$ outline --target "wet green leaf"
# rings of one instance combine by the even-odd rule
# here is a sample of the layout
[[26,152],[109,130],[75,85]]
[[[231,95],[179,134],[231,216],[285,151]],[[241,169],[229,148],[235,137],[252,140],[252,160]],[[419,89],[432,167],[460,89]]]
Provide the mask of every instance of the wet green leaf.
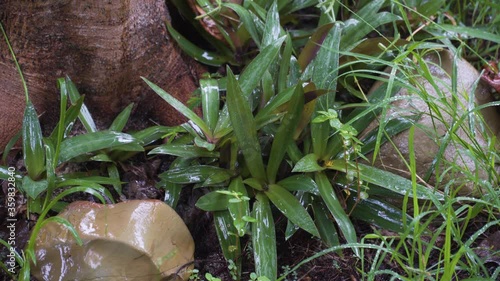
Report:
[[211,132],[209,128],[205,122],[195,113],[181,102],[153,83],[146,79],[147,78],[141,77],[155,92],[180,113],[193,122],[201,129],[206,136],[211,136]]
[[318,163],[319,159],[317,155],[313,153],[312,153],[305,156],[297,162],[292,171],[293,172],[312,172],[321,171],[325,169],[325,167],[320,166]]
[[329,247],[331,247],[340,245],[338,234],[334,224],[328,215],[329,211],[323,202],[319,201],[313,201],[312,204],[314,215],[315,223],[318,229],[321,238],[325,243]]
[[[312,81],[321,89],[326,89],[330,91],[319,97],[316,102],[315,107],[315,112],[312,116],[313,120],[317,116],[317,112],[335,108],[335,99],[337,84],[337,80],[339,65],[339,47],[342,29],[341,24],[335,24],[326,37],[316,57],[313,62],[314,69],[313,70]],[[329,124],[325,122],[326,123],[311,123],[311,133],[313,148],[313,152],[323,159],[328,158],[332,155],[326,155],[328,140],[330,136],[331,128]]]
[[[390,137],[394,136],[399,133],[405,131],[411,127],[420,117],[420,115],[416,115],[414,116],[408,116],[392,119],[388,121],[388,122],[384,127],[386,134],[383,134],[379,144],[380,145],[387,141],[387,136]],[[369,133],[361,140],[363,144],[361,150],[361,154],[365,155],[373,151],[377,143],[377,138],[378,130],[376,129]]]
[[253,178],[248,178],[243,181],[244,183],[245,184],[253,188],[254,189],[261,191],[263,190],[263,187],[264,183],[260,180]]
[[229,8],[238,14],[243,27],[247,30],[253,40],[260,49],[260,44],[263,30],[258,27],[264,24],[260,22],[260,19],[248,10],[237,4],[233,3],[223,3],[224,6]]
[[[164,185],[163,187],[165,190],[165,194],[164,199],[163,201],[171,207],[175,209],[180,198],[180,194],[182,190],[183,186],[182,185],[164,181]],[[160,187],[162,186],[158,186],[156,187]]]
[[294,140],[289,136],[293,135],[301,114],[304,102],[303,89],[299,83],[295,88],[295,90],[289,105],[288,111],[283,118],[273,141],[267,168],[267,177],[270,184],[275,182],[276,175],[285,155],[288,145]]
[[152,126],[140,131],[131,134],[134,139],[140,144],[144,146],[148,145],[158,140],[164,136],[168,134],[172,134],[174,135],[178,132],[185,131],[177,127],[173,128],[164,126]]
[[40,194],[46,190],[47,190],[48,184],[47,180],[45,179],[37,181],[32,180],[29,176],[24,176],[22,182],[22,188],[27,195],[33,199],[36,199]]
[[167,28],[169,32],[172,37],[179,45],[184,52],[196,60],[204,64],[214,66],[220,66],[225,63],[230,62],[231,58],[227,57],[211,52],[202,49],[195,45],[189,41],[172,27],[171,25],[167,23]]
[[263,194],[259,192],[256,196],[256,200],[253,207],[252,215],[256,220],[256,222],[252,224],[252,240],[256,274],[259,276],[265,276],[271,280],[276,280],[277,276],[277,260],[276,237],[273,217],[268,198]]
[[[259,84],[264,74],[275,60],[279,52],[280,48],[286,37],[284,36],[274,40],[270,45],[261,50],[261,52],[251,61],[240,75],[238,80],[240,84],[241,90],[245,98],[249,98],[251,93]],[[229,83],[228,86],[229,89]]]
[[219,158],[219,151],[209,151],[203,148],[192,145],[165,144],[157,147],[149,152],[148,154],[164,154],[173,155],[179,157],[195,158],[200,157],[210,157]]
[[304,208],[297,199],[297,198],[284,188],[280,186],[275,184],[271,184],[268,189],[264,192],[268,197],[279,210],[291,221],[314,236],[320,237],[318,231],[312,219]]
[[350,50],[360,43],[358,42],[363,39],[367,34],[373,31],[380,26],[389,23],[393,23],[401,18],[392,13],[388,12],[378,12],[378,11],[385,1],[383,0],[375,0],[371,1],[356,13],[353,18],[345,21],[345,29],[341,40],[340,47],[341,51],[346,51]]
[[[65,112],[65,117],[60,119],[56,127],[49,137],[55,143],[60,143],[69,133],[73,127],[74,124],[80,113],[83,102],[84,97],[80,97],[77,101],[72,104]],[[59,131],[62,130],[62,132]]]
[[[328,209],[329,209],[345,239],[346,239],[348,243],[356,243],[357,239],[356,232],[352,223],[352,222],[342,207],[341,203],[340,203],[330,182],[327,177],[324,173],[319,172],[315,174],[315,180],[318,186],[321,197]],[[355,254],[359,256],[359,249],[354,249]]]
[[83,135],[79,135],[69,138],[68,138],[61,143],[61,148],[58,162],[59,164],[67,161],[75,157],[103,149],[116,147],[121,145],[135,142],[135,139],[131,136],[127,134],[109,131],[101,131],[97,132],[89,133]]
[[220,99],[219,98],[219,89],[218,82],[214,79],[200,79],[200,85],[202,105],[203,118],[212,133],[215,130],[219,116]]
[[322,44],[326,37],[329,33],[330,29],[333,27],[333,23],[323,25],[316,30],[302,50],[298,58],[298,62],[303,72],[309,64],[316,56]]
[[[88,132],[96,132],[97,128],[88,108],[83,103],[80,109],[79,115],[78,115],[80,120]],[[73,83],[69,77],[66,77],[65,80],[67,90],[72,104],[76,104],[81,97],[75,84]]]
[[112,183],[112,185],[114,189],[121,198],[123,196],[122,189],[122,184],[120,180],[120,175],[117,166],[113,163],[108,166],[107,169],[109,177],[114,183]]
[[402,195],[407,195],[407,194],[411,197],[415,196],[419,199],[426,199],[443,200],[444,198],[443,194],[439,191],[430,189],[420,184],[416,184],[416,193],[414,196],[412,189],[412,181],[387,171],[382,170],[378,168],[362,164],[358,164],[359,170],[359,176],[362,181],[377,185]]
[[135,104],[131,103],[114,119],[110,127],[109,128],[110,131],[114,131],[121,132],[124,128],[129,119],[132,109],[134,105]]
[[228,109],[231,121],[232,127],[238,141],[238,145],[242,152],[248,169],[254,178],[264,180],[266,177],[264,166],[261,154],[261,150],[259,141],[257,137],[257,133],[251,109],[237,81],[230,68],[227,68],[228,78],[227,101]]
[[[278,92],[280,92],[286,89],[288,85],[288,75],[290,71],[290,65],[292,58],[292,52],[293,50],[292,41],[290,36],[287,32],[287,36],[285,41],[285,45],[283,53],[281,57],[281,63],[280,63],[278,80],[277,84]],[[297,81],[296,85],[299,82]]]
[[227,170],[215,166],[199,165],[193,166],[176,168],[174,168],[169,170],[159,175],[160,178],[166,181],[179,184],[203,183],[209,179],[215,177],[220,176],[220,181],[214,183],[223,182],[231,177],[231,173]]
[[292,192],[297,191],[303,191],[314,194],[315,195],[319,195],[319,191],[316,182],[311,178],[305,175],[294,175],[286,178],[278,182],[277,184],[286,188],[287,190]]
[[213,191],[207,194],[206,194],[199,198],[195,205],[196,207],[205,211],[223,211],[228,209],[228,195],[220,193],[216,191]]
[[240,241],[239,237],[235,235],[235,231],[229,211],[218,211],[214,212],[214,222],[216,231],[219,241],[224,257],[228,260],[238,261],[241,255],[241,248]]
[[485,40],[494,42],[498,44],[500,44],[500,35],[496,34],[480,29],[471,27],[463,26],[458,26],[450,24],[440,24],[438,28],[443,29],[449,33],[456,33],[455,37],[459,37],[459,35],[465,35],[468,37],[477,38]]
[[[248,223],[243,218],[250,215],[249,203],[248,200],[238,200],[238,202],[231,202],[231,201],[227,204],[229,212],[233,220],[233,224],[235,227],[239,236],[241,237],[245,235]],[[231,181],[229,187],[229,191],[234,193],[241,194],[240,197],[247,197],[247,192],[242,180],[240,176]],[[229,199],[235,199],[234,197]]]
[[[399,233],[403,232],[407,228],[403,224],[403,216],[406,216],[406,221],[408,222],[413,220],[410,216],[404,213],[398,208],[386,202],[375,199],[369,198],[364,200],[360,200],[355,206],[351,213],[352,217],[353,217],[377,226],[383,229]],[[351,208],[354,204],[353,199],[349,201]]]
[[289,88],[279,93],[270,100],[264,108],[259,111],[255,117],[255,120],[256,124],[261,124],[265,122],[268,120],[270,115],[276,114],[274,111],[276,110],[282,105],[288,102],[292,97],[295,90],[295,88]]
[[281,34],[281,28],[279,15],[278,11],[277,2],[273,1],[271,6],[268,10],[265,22],[265,26],[262,41],[261,48],[264,48],[268,46],[276,40],[276,38],[279,38]]
[[22,127],[23,145],[23,156],[28,174],[32,179],[38,179],[41,174],[45,169],[45,155],[42,140],[43,138],[40,125],[36,111],[32,102],[28,100],[25,108]]

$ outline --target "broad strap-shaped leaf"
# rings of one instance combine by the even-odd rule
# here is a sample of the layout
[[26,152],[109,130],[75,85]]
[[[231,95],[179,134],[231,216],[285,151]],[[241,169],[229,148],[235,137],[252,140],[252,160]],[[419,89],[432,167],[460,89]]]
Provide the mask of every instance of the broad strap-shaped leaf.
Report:
[[23,178],[22,185],[22,189],[27,195],[33,199],[36,199],[42,192],[46,191],[48,187],[48,183],[46,179],[41,180],[37,181],[32,180],[29,176],[24,176]]
[[319,195],[319,192],[318,187],[316,183],[311,177],[301,174],[297,175],[294,175],[286,178],[278,182],[277,184],[286,188],[287,190],[292,192],[297,191],[304,191],[315,195]]
[[[417,199],[445,200],[442,192],[430,189],[420,184],[416,184],[416,194],[413,193],[412,185],[412,181],[387,171],[371,166],[359,163],[358,165],[360,181],[361,180],[368,183],[374,184],[400,194],[404,196],[407,195],[413,198],[415,195]],[[345,166],[337,166],[333,169],[345,172]],[[435,202],[439,205],[441,203]]]
[[269,46],[268,46],[263,49],[246,67],[239,77],[240,86],[243,94],[247,99],[250,95],[254,89],[258,86],[264,74],[268,69],[271,64],[275,61],[275,59],[279,52],[280,48],[286,37],[283,36],[273,41]]
[[132,143],[136,141],[132,136],[128,134],[109,131],[100,131],[98,132],[89,133],[72,137],[65,140],[61,143],[60,153],[58,162],[59,164],[78,156],[104,149],[116,147],[122,145]]
[[[402,211],[402,210],[384,201],[373,198],[367,198],[369,199],[360,200],[352,211],[351,215],[353,217],[377,226],[383,229],[392,231],[396,233],[402,233],[407,227],[403,223],[403,217],[406,216],[406,221],[412,221],[412,217]],[[354,200],[349,200],[349,206],[351,207],[355,204]]]
[[199,127],[203,132],[207,136],[211,136],[211,132],[207,124],[195,113],[181,102],[153,83],[147,79],[143,77],[141,77],[153,90],[169,104],[179,112]]
[[278,11],[277,2],[273,1],[271,6],[267,13],[262,41],[261,48],[264,48],[270,45],[275,40],[280,37],[282,29],[280,24],[280,20]]
[[136,139],[138,143],[144,146],[148,145],[158,140],[164,136],[168,134],[176,134],[177,132],[181,132],[185,131],[182,128],[178,127],[154,126],[152,126],[140,131],[132,133],[131,135]]
[[36,111],[32,102],[28,100],[25,108],[22,127],[23,147],[23,155],[24,161],[29,177],[36,181],[38,178],[45,169],[45,152],[42,141],[43,139],[40,123]]
[[284,50],[281,59],[279,70],[278,80],[277,84],[278,92],[280,92],[287,88],[288,77],[290,70],[290,63],[292,59],[293,46],[290,34],[287,33]]
[[131,103],[123,110],[119,114],[113,121],[108,130],[121,132],[123,130],[129,119],[134,103]]
[[[237,234],[241,237],[245,235],[248,222],[244,220],[246,216],[247,218],[250,214],[249,204],[248,200],[235,198],[236,197],[229,196],[228,204],[227,204],[229,212],[233,220],[233,224],[237,230]],[[237,177],[232,180],[229,186],[229,191],[234,193],[241,194],[240,197],[247,197],[247,192],[241,177]]]
[[[49,138],[58,146],[65,136],[69,134],[75,123],[76,118],[77,119],[83,105],[83,101],[84,97],[80,97],[77,101],[70,106],[65,112],[65,117],[60,119],[54,130],[51,134]],[[60,102],[63,103],[63,101]]]
[[211,157],[218,158],[220,155],[218,151],[209,151],[203,148],[196,146],[192,145],[176,144],[167,144],[156,147],[147,154],[166,154],[175,156],[180,157],[192,158],[205,157]]
[[274,222],[270,205],[268,198],[263,193],[259,192],[256,196],[256,200],[254,204],[252,214],[256,221],[252,225],[252,240],[256,274],[259,276],[264,276],[272,280],[276,280],[277,276],[277,260],[276,237]]
[[223,194],[216,191],[213,191],[209,193],[204,195],[198,199],[195,205],[198,208],[208,212],[209,211],[223,211],[228,209],[228,196],[227,194]]
[[[226,260],[240,261],[241,251],[240,239],[235,233],[235,231],[229,211],[218,211],[214,212],[214,222],[217,235],[222,251]],[[237,268],[241,268],[240,266]]]
[[167,28],[169,32],[172,37],[179,45],[183,51],[191,57],[200,62],[207,65],[216,66],[220,66],[225,63],[231,60],[229,57],[222,56],[218,54],[204,50],[189,41],[172,27],[170,24],[166,24]]
[[325,167],[321,166],[318,164],[319,158],[316,154],[312,153],[307,155],[306,155],[301,159],[297,162],[292,171],[293,172],[313,172],[322,171],[326,169]]
[[219,98],[219,88],[217,80],[213,79],[200,79],[201,100],[202,106],[203,118],[206,123],[210,129],[211,133],[215,130],[219,116],[220,99]]
[[330,29],[333,27],[333,23],[328,23],[316,29],[316,30],[304,47],[301,52],[298,58],[298,63],[303,71],[304,71],[309,64],[313,61],[317,54],[322,44],[326,37],[329,33]]
[[260,44],[263,31],[263,24],[260,19],[249,10],[237,4],[233,3],[227,3],[223,2],[223,6],[227,7],[231,9],[238,14],[239,18],[242,23],[242,26],[246,29],[257,46],[260,48]]
[[341,40],[340,47],[341,51],[349,51],[357,45],[359,41],[366,37],[367,34],[373,31],[381,25],[394,22],[401,19],[400,17],[390,12],[378,12],[385,2],[384,0],[373,0],[355,13],[353,17],[345,22],[345,29]]
[[[348,243],[357,243],[357,238],[355,230],[351,220],[345,212],[340,203],[330,182],[325,174],[321,172],[317,172],[315,175],[315,180],[318,186],[321,197],[328,209],[329,209],[345,239],[346,239]],[[354,251],[359,257],[359,249],[355,248]]]
[[[79,115],[78,115],[80,120],[88,132],[96,132],[97,128],[93,119],[88,109],[85,104],[82,104]],[[75,84],[71,81],[69,77],[65,78],[66,85],[70,99],[72,104],[75,104],[81,97]]]
[[337,246],[340,244],[338,234],[334,224],[330,218],[328,209],[323,202],[319,201],[320,200],[316,200],[312,202],[314,214],[315,223],[318,229],[321,238],[325,244],[329,247]]
[[[317,56],[313,63],[314,67],[312,81],[317,85],[319,89],[327,89],[329,92],[319,97],[315,105],[315,112],[312,117],[314,119],[317,115],[319,111],[327,111],[334,108],[337,84],[337,80],[339,65],[339,47],[342,29],[341,24],[336,24],[329,32],[319,51]],[[332,129],[327,122],[320,123],[311,123],[311,133],[313,148],[313,152],[323,159],[329,158],[331,155],[326,154],[327,150],[328,140]]]
[[303,91],[301,84],[299,83],[296,87],[288,108],[288,111],[283,118],[273,141],[267,168],[267,178],[270,183],[274,184],[278,169],[282,162],[289,144],[293,140],[292,136],[300,118],[304,102]]
[[263,109],[259,110],[259,111],[255,117],[255,120],[256,124],[261,124],[267,121],[270,117],[270,115],[274,115],[278,113],[274,112],[277,111],[279,107],[290,101],[292,97],[295,90],[295,88],[288,88],[274,96],[265,106]]
[[228,79],[227,100],[228,110],[233,130],[245,160],[246,166],[253,177],[259,179],[263,180],[267,179],[261,154],[261,149],[259,141],[257,137],[257,132],[250,106],[230,68],[227,68]]
[[268,189],[264,192],[272,202],[289,220],[314,236],[319,237],[318,231],[312,219],[308,213],[300,203],[297,198],[284,188],[278,185],[274,184],[270,184]]
[[174,168],[169,170],[159,175],[160,178],[166,181],[179,184],[184,184],[203,183],[208,180],[212,180],[211,184],[219,183],[223,182],[229,179],[233,175],[230,171],[225,169],[213,166],[205,165],[197,165],[195,166],[184,167]]

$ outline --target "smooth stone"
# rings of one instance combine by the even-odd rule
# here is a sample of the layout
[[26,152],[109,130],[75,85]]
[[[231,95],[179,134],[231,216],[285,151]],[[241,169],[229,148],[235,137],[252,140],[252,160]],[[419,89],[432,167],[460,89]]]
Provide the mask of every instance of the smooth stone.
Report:
[[[466,114],[470,106],[475,107],[495,100],[490,89],[479,82],[480,76],[477,70],[466,61],[462,59],[457,60],[457,95],[452,95],[452,71],[454,60],[453,52],[444,50],[429,53],[424,59],[438,90],[433,86],[431,82],[415,73],[414,79],[421,85],[421,90],[425,90],[430,101],[439,107],[440,118],[436,118],[436,112],[430,109],[427,102],[417,93],[410,93],[407,89],[403,88],[394,96],[403,98],[392,103],[388,109],[386,115],[389,119],[417,114],[422,114],[415,127],[413,139],[417,174],[420,179],[424,178],[427,172],[431,168],[440,149],[441,142],[455,119],[459,119]],[[477,174],[480,180],[489,180],[485,167],[489,163],[485,163],[480,159],[474,159],[475,152],[469,150],[468,146],[486,150],[488,146],[487,137],[481,132],[488,131],[490,135],[498,136],[500,129],[500,115],[497,107],[486,107],[480,111],[488,128],[482,131],[479,126],[482,122],[476,119],[473,129],[476,136],[472,137],[464,128],[468,128],[470,124],[467,119],[455,132],[456,136],[461,139],[462,143],[452,142],[445,148],[441,162],[435,168],[439,170],[440,184],[436,187],[443,190],[448,183],[462,195],[479,195],[482,191],[469,177]],[[408,162],[410,158],[409,143],[409,132],[408,130],[391,137],[393,144],[389,142],[382,144],[374,164],[376,166],[407,178],[411,175],[401,156]],[[433,186],[438,182],[435,169],[426,184]],[[363,134],[379,126],[379,121],[374,121],[368,127]],[[453,112],[445,112],[454,101],[454,97],[457,105]],[[449,169],[452,163],[456,164],[461,169]],[[372,90],[381,85],[377,83]],[[474,95],[469,94],[475,89]],[[373,155],[367,155],[370,160]],[[475,100],[470,100],[471,95]],[[476,117],[480,114],[472,114]],[[425,183],[418,179],[419,183]]]
[[58,216],[68,220],[75,228],[83,242],[82,246],[77,245],[75,238],[68,229],[60,223],[50,222],[42,227],[36,241],[36,265],[32,265],[32,274],[39,280],[161,280],[188,280],[194,257],[194,243],[192,237],[183,221],[172,208],[159,200],[132,200],[112,205],[105,205],[84,201],[73,202],[64,209]]

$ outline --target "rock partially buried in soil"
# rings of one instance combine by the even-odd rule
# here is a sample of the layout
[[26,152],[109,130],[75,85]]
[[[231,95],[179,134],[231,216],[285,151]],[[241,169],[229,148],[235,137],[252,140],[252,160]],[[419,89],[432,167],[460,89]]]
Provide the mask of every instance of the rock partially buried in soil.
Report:
[[74,202],[67,206],[58,216],[66,219],[75,227],[83,242],[83,246],[78,246],[74,237],[66,227],[54,222],[47,223],[40,231],[36,241],[36,250],[37,264],[32,269],[32,274],[39,280],[135,280],[139,281],[152,280],[188,280],[190,265],[194,257],[194,243],[190,233],[182,220],[176,212],[163,202],[155,200],[132,200],[112,205],[103,205],[85,201]]
[[[454,61],[454,55],[449,51],[436,51],[426,56],[425,61],[436,87],[428,80],[423,77],[415,76],[416,82],[422,86],[419,91],[426,91],[424,95],[415,92],[411,93],[405,87],[395,95],[401,99],[393,102],[387,112],[387,118],[394,118],[418,114],[422,114],[416,125],[414,135],[414,147],[417,173],[420,178],[424,178],[427,172],[431,168],[440,149],[441,142],[451,126],[456,125],[453,120],[459,120],[473,107],[494,101],[494,97],[488,88],[479,83],[480,76],[476,69],[463,59],[457,60],[457,95],[452,95],[452,72]],[[471,175],[476,175],[482,180],[487,180],[488,176],[485,171],[485,163],[473,157],[477,152],[470,151],[470,147],[480,150],[489,148],[487,141],[477,126],[479,122],[471,126],[467,118],[454,134],[463,142],[450,142],[444,151],[441,162],[438,167],[441,173],[446,173],[440,187],[453,180],[452,186],[459,189],[459,194],[476,195],[480,192],[474,182],[470,181],[463,171],[464,170]],[[404,162],[395,147],[400,151],[404,158],[408,161],[409,157],[409,131],[405,131],[391,138],[394,145],[388,142],[382,145],[374,165],[408,178],[410,174]],[[500,115],[496,107],[486,107],[480,111],[492,135],[498,136],[500,131]],[[375,120],[364,132],[369,132],[380,124]],[[435,171],[427,182],[432,185],[436,184],[436,176]],[[427,102],[435,104],[439,107],[437,111],[430,109]],[[460,169],[448,169],[451,163],[456,164]],[[472,136],[466,131],[472,127],[476,136]],[[430,100],[426,101],[421,96],[426,96]],[[471,94],[476,85],[475,92]],[[436,117],[439,113],[442,117]]]

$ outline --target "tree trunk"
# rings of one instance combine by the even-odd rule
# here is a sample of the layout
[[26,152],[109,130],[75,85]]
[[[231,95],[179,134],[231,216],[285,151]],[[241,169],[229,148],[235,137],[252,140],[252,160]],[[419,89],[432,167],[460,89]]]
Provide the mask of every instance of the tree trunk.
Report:
[[[41,117],[42,125],[50,129],[57,121],[59,114],[59,92],[56,85],[56,78],[68,75],[76,84],[81,94],[86,94],[85,101],[98,124],[105,126],[129,103],[136,102],[133,118],[136,122],[145,122],[149,120],[167,125],[177,125],[184,120],[178,113],[146,86],[139,76],[146,77],[182,101],[186,101],[196,86],[196,77],[201,69],[194,61],[181,55],[179,50],[168,37],[164,22],[170,20],[165,0],[110,0],[106,1],[52,0],[37,1],[17,0],[0,0],[0,21],[4,26],[27,82],[30,97]],[[25,102],[24,91],[14,64],[3,37],[0,44],[0,150],[4,147],[7,141],[20,129]]]

